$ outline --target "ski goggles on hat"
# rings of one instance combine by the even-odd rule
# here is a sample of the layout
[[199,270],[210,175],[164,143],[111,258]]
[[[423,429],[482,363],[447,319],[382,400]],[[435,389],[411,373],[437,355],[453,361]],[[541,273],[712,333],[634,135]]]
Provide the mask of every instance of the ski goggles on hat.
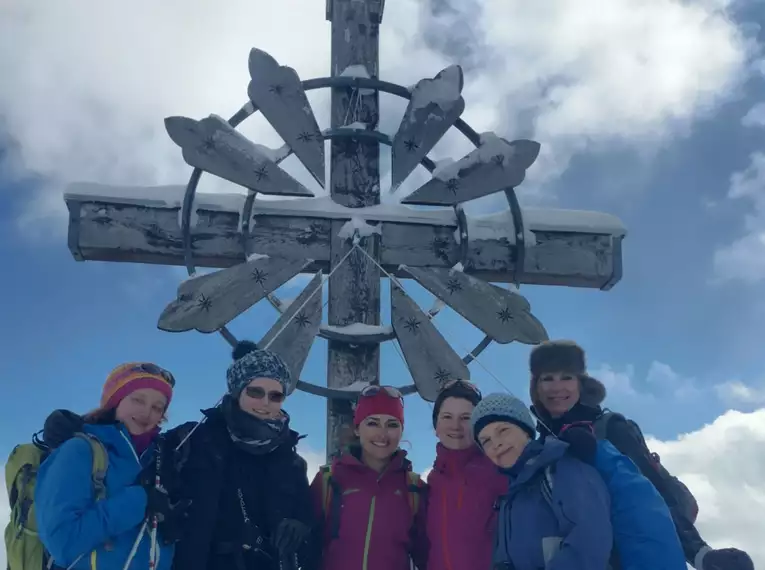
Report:
[[363,389],[360,393],[360,397],[373,397],[377,395],[382,392],[388,396],[392,398],[396,398],[400,399],[403,404],[403,394],[396,388],[392,386],[370,385]]
[[440,391],[442,392],[455,386],[464,387],[475,392],[478,396],[482,398],[482,394],[479,388],[474,384],[468,381],[461,379],[455,379],[447,382],[443,385]]
[[173,375],[168,371],[152,363],[139,363],[128,368],[123,372],[140,373],[144,373],[155,376],[158,376],[165,380],[171,387],[175,388],[175,380]]

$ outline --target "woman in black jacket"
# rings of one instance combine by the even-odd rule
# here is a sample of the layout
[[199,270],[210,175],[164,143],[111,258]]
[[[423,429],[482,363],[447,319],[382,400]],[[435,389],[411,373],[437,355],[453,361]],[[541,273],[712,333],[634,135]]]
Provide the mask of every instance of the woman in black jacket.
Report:
[[233,350],[234,362],[227,371],[228,391],[219,406],[204,411],[205,419],[202,423],[191,422],[169,431],[166,436],[166,444],[175,450],[169,493],[189,504],[185,519],[179,527],[173,568],[180,570],[288,570],[299,568],[311,569],[316,563],[312,538],[315,525],[307,475],[307,464],[295,450],[300,436],[289,427],[289,415],[281,408],[291,382],[289,368],[278,355],[245,340]]
[[[623,454],[629,457],[646,477],[652,482],[669,507],[688,563],[698,570],[754,570],[753,563],[748,554],[735,548],[713,549],[703,540],[694,524],[695,512],[695,501],[685,486],[660,467],[657,458],[647,448],[641,432],[637,425],[623,416],[603,409],[601,405],[607,395],[605,386],[586,372],[585,350],[572,341],[547,341],[532,349],[529,363],[531,376],[530,397],[533,404],[531,410],[539,420],[537,428],[543,438],[550,435],[561,436],[572,443],[577,431],[568,428],[579,425],[589,425],[597,438],[608,440]],[[585,451],[580,450],[581,455],[588,455]],[[594,448],[589,454],[594,457]]]

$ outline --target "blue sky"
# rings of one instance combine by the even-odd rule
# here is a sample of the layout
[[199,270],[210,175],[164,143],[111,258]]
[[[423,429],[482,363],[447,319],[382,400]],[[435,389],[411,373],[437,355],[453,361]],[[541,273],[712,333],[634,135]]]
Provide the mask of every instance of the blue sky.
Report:
[[[612,213],[625,222],[624,278],[612,291],[531,287],[521,288],[552,337],[577,339],[587,350],[590,370],[610,387],[609,405],[639,421],[646,432],[665,442],[702,429],[733,409],[751,413],[765,404],[765,372],[762,355],[765,265],[765,161],[757,156],[765,147],[765,63],[761,51],[765,13],[762,2],[715,0],[682,3],[658,0],[637,9],[620,0],[610,0],[608,11],[586,1],[578,13],[563,1],[529,9],[527,3],[488,1],[458,9],[442,2],[426,6],[407,1],[387,8],[380,59],[384,78],[407,85],[456,61],[466,68],[467,121],[509,138],[534,137],[545,149],[519,192],[524,203]],[[121,13],[116,6],[87,3],[43,11],[12,0],[0,32],[20,57],[0,56],[0,71],[14,87],[0,97],[0,250],[5,264],[0,287],[3,319],[0,370],[6,392],[1,404],[0,456],[38,429],[46,415],[57,406],[85,412],[97,403],[102,381],[113,366],[127,360],[151,360],[172,370],[179,380],[170,423],[194,419],[223,393],[231,350],[221,337],[190,332],[170,335],[155,328],[157,319],[184,275],[178,268],[74,261],[67,249],[62,189],[66,181],[89,180],[123,184],[185,183],[189,170],[164,132],[163,116],[227,114],[245,102],[247,50],[254,44],[297,68],[303,78],[325,74],[328,63],[328,28],[323,19],[323,2],[298,14],[286,7],[241,2],[233,12],[254,14],[270,24],[252,36],[238,18],[192,1],[179,23],[169,9],[139,2],[134,14]],[[479,359],[512,391],[527,399],[527,345],[492,345]],[[435,445],[427,402],[406,398],[406,436],[418,471],[431,464]],[[324,451],[324,402],[299,392],[286,402],[295,428],[308,435],[306,449],[318,455]],[[230,326],[240,338],[259,339],[278,316],[264,300]],[[481,336],[448,309],[434,321],[455,348],[473,346]],[[409,384],[409,374],[391,345],[383,346],[382,381],[396,385]],[[326,343],[317,339],[302,377],[317,384],[325,381]],[[479,365],[471,364],[472,377],[485,393],[502,389]],[[273,143],[275,135],[256,120],[245,133],[258,142]],[[205,19],[229,31],[225,38],[196,37]],[[460,157],[467,149],[451,142],[438,151]],[[307,37],[315,49],[283,39],[288,33]],[[414,297],[427,308],[431,296],[414,286]],[[283,297],[296,297],[301,285],[281,289]],[[473,211],[495,208],[490,200]],[[453,32],[461,20],[471,25]]]

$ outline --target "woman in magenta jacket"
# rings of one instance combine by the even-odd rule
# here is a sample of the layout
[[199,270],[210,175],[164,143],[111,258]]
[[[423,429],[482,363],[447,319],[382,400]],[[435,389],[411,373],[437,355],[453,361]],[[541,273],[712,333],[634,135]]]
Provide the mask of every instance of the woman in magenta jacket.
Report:
[[394,387],[373,385],[362,391],[354,414],[355,440],[331,465],[321,468],[312,485],[316,506],[323,521],[322,570],[410,570],[412,561],[420,570],[428,568],[426,561],[427,548],[424,533],[425,504],[424,485],[399,446],[403,432],[404,418],[403,397]]
[[428,477],[429,496],[426,528],[429,546],[428,570],[472,570],[491,567],[493,543],[496,527],[496,502],[508,490],[508,480],[474,443],[470,420],[472,411],[481,399],[480,391],[472,384],[464,381],[456,381],[446,385],[434,403],[433,422],[438,439],[436,460]]

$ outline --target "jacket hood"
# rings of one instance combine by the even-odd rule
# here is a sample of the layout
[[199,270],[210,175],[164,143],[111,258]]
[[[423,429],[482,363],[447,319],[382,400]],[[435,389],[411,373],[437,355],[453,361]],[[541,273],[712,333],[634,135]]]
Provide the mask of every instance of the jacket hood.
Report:
[[562,441],[555,438],[549,438],[544,440],[535,440],[530,442],[524,450],[515,466],[500,471],[507,474],[511,477],[511,489],[524,485],[547,467],[555,463],[564,456],[569,446],[568,443]]

